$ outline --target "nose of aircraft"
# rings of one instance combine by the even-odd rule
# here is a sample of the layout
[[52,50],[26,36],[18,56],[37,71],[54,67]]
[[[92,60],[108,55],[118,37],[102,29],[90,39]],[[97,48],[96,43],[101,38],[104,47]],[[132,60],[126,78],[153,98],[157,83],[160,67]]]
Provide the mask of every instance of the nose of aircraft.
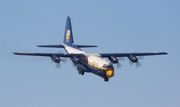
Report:
[[109,79],[110,78],[114,76],[114,70],[112,69],[110,69],[106,71],[106,75]]

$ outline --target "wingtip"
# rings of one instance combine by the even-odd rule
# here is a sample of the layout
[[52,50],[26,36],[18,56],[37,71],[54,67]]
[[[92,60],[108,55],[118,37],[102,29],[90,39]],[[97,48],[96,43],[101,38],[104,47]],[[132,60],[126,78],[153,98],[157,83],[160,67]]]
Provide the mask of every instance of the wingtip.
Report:
[[169,53],[165,52],[156,52],[156,54],[163,55],[167,55]]
[[15,52],[11,52],[16,55],[19,53]]
[[160,52],[163,54],[169,54],[166,52]]
[[48,45],[37,45],[37,47],[48,47]]
[[41,47],[41,45],[37,45],[37,47]]

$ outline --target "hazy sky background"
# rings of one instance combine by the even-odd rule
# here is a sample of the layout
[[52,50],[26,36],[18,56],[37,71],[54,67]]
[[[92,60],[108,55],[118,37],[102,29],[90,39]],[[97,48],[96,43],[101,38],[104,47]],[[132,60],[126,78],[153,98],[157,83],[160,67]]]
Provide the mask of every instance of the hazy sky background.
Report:
[[[73,1],[61,0],[17,0],[0,0],[0,86],[0,107],[180,107],[180,51],[179,47],[180,43],[180,0],[121,0],[91,0],[85,1],[77,0]],[[11,53],[15,51],[36,52],[66,52],[62,49],[37,48],[36,45],[43,44],[60,44],[63,40],[66,17],[71,16],[75,44],[89,44],[98,45],[98,48],[84,49],[89,52],[156,52],[163,51],[168,52],[168,55],[162,56],[149,56],[140,61],[142,65],[140,68],[136,68],[135,63],[131,66],[128,59],[121,61],[122,67],[119,69],[115,69],[115,76],[106,82],[101,78],[95,75],[86,73],[84,76],[79,75],[76,69],[72,66],[72,62],[68,61],[66,64],[62,63],[60,68],[55,68],[56,64],[51,62],[51,58],[26,56],[16,56]]]

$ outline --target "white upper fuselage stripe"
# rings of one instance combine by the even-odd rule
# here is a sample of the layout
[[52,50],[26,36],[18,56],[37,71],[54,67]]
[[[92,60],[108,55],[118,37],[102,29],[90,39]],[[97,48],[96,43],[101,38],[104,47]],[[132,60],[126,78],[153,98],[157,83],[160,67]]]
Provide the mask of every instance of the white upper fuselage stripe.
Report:
[[80,54],[84,54],[88,60],[88,62],[95,64],[96,66],[103,67],[103,65],[109,65],[110,63],[110,62],[106,60],[99,56],[101,55],[97,54],[91,54],[81,50],[76,49],[72,47],[68,46],[64,44],[62,44],[68,53],[71,54],[75,53]]

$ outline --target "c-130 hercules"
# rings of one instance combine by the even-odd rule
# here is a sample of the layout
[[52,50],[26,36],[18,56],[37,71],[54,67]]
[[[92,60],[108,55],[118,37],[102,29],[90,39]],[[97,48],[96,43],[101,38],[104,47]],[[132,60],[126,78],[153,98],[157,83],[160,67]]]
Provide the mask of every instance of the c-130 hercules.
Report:
[[[113,64],[117,64],[118,62],[118,57],[126,57],[133,63],[138,63],[138,59],[137,56],[141,56],[160,55],[164,55],[168,53],[164,52],[156,52],[138,53],[94,53],[87,53],[87,52],[80,49],[80,48],[93,47],[98,47],[95,45],[78,45],[74,44],[73,37],[72,29],[71,24],[71,20],[69,16],[68,15],[66,22],[65,32],[64,36],[64,40],[62,44],[56,45],[38,45],[38,47],[58,48],[64,48],[67,53],[38,53],[20,52],[14,52],[15,55],[22,55],[41,56],[50,57],[55,63],[59,63],[61,62],[61,58],[65,57],[66,58],[70,58],[73,63],[76,67],[77,70],[79,74],[84,75],[84,73],[92,73],[104,78],[105,83],[106,82],[110,80],[108,79],[114,76],[114,69]],[[108,58],[109,60],[109,61],[104,59],[104,58]]]

